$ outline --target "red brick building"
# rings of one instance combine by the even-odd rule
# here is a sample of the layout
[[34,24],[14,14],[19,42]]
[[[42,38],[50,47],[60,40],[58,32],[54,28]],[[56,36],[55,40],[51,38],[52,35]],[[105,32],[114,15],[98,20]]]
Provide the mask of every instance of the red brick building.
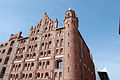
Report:
[[[4,80],[95,80],[95,73],[94,64],[88,48],[79,31],[78,30],[78,19],[74,11],[70,9],[69,10],[65,12],[64,25],[64,27],[58,28],[58,23],[57,18],[55,22],[54,22],[48,17],[46,13],[44,14],[42,19],[40,21],[34,28],[32,27],[31,26],[30,32],[28,36],[24,38],[22,38],[21,33],[15,35],[11,35],[11,36],[8,42],[9,44],[13,41],[14,41],[14,45],[12,47],[11,54],[9,57],[8,63],[5,68],[6,68],[5,71],[3,67],[4,67],[3,60],[0,68],[1,75],[2,74],[3,74]],[[3,55],[4,54],[0,53],[0,59],[6,58],[8,56],[7,53],[6,53],[4,57],[2,57]],[[5,48],[4,47],[2,48],[1,46],[0,50],[3,51],[3,49],[9,48],[11,47],[10,45]],[[0,43],[0,44],[4,44],[2,43]]]

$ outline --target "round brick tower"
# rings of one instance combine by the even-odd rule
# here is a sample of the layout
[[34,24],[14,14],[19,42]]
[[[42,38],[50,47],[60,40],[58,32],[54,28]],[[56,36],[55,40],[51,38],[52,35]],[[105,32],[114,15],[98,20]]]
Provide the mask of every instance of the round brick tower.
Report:
[[81,80],[80,77],[80,72],[78,68],[79,68],[78,65],[79,64],[78,57],[76,57],[77,51],[78,50],[79,52],[79,46],[76,45],[77,39],[79,39],[75,36],[77,36],[76,34],[78,31],[78,22],[79,22],[77,17],[74,11],[70,9],[67,9],[69,10],[65,12],[64,24],[65,28],[65,47],[64,62],[64,80]]

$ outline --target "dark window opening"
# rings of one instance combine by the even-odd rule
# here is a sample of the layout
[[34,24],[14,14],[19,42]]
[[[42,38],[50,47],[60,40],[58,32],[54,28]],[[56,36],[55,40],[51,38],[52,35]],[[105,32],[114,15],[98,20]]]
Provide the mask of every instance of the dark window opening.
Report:
[[1,52],[4,53],[5,53],[5,49]]
[[14,42],[13,40],[10,45],[11,46],[13,46]]
[[75,65],[75,70],[77,70],[77,65]]
[[7,68],[3,67],[0,75],[0,78],[4,78],[3,77],[5,73],[6,69]]
[[70,17],[70,13],[68,13],[68,17]]
[[68,68],[68,72],[70,72],[69,66]]
[[6,57],[4,64],[6,64],[4,65],[8,64],[9,58],[10,57]]
[[10,55],[12,50],[12,48],[9,48],[7,55]]
[[62,69],[62,60],[58,61],[57,62],[57,69]]

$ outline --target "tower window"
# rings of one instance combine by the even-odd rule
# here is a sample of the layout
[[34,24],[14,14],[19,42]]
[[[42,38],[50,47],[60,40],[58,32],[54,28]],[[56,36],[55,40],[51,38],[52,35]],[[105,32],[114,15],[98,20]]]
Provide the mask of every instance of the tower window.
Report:
[[70,68],[68,66],[68,72],[70,72]]
[[2,58],[0,58],[0,62],[2,62]]
[[70,13],[68,13],[68,17],[70,17]]
[[75,17],[75,15],[76,14],[72,13],[72,16]]
[[77,70],[77,65],[75,65],[75,70]]
[[68,53],[68,57],[69,59],[69,55]]
[[76,53],[75,51],[75,55],[76,57]]
[[68,43],[68,48],[70,45],[70,43]]
[[70,35],[70,33],[68,33],[68,38]]

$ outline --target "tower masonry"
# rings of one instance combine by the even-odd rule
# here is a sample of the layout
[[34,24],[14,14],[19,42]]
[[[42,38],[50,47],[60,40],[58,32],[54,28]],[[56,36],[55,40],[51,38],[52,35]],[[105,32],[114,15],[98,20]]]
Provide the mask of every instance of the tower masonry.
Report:
[[[76,15],[74,10],[70,9],[65,12],[64,25],[64,27],[62,27],[58,28],[58,20],[52,21],[48,16],[46,12],[45,13],[36,26],[30,28],[30,32],[28,36],[27,37],[23,37],[21,36],[22,32],[20,32],[16,34],[15,35],[11,34],[9,41],[3,42],[0,43],[1,47],[0,48],[0,66],[1,64],[0,68],[0,78],[6,80],[95,80],[95,72],[93,60],[88,47],[87,46],[78,29],[79,25],[79,21],[77,15]],[[3,51],[6,50],[11,54],[7,55],[8,53]],[[10,44],[5,46],[2,45],[6,43]],[[11,59],[3,60],[7,57]],[[11,52],[8,48],[12,48]],[[15,46],[13,46],[9,45],[11,44]],[[11,42],[14,41],[14,43]],[[4,62],[7,61],[6,63]]]

